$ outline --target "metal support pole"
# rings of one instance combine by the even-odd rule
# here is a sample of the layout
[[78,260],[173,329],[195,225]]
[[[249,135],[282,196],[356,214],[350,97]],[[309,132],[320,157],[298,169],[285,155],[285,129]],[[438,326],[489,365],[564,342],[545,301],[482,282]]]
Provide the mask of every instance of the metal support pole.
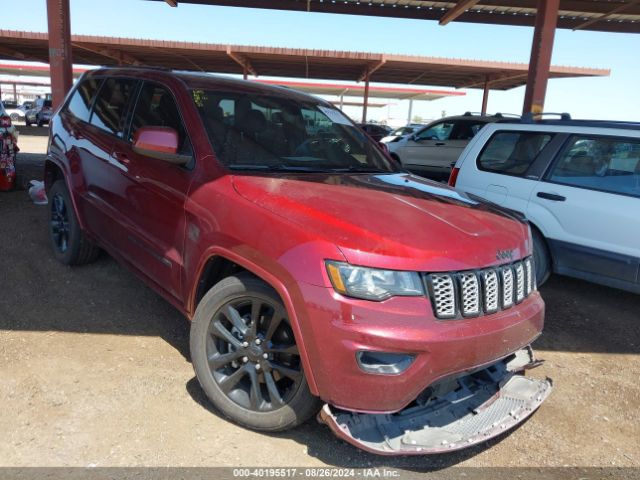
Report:
[[362,123],[366,123],[367,121],[367,112],[369,96],[369,73],[368,71],[365,80],[364,99],[362,117]]
[[412,119],[413,103],[413,99],[410,99],[409,102],[408,114],[407,123],[408,124],[412,123]]
[[63,102],[65,95],[70,89],[73,82],[72,71],[72,53],[71,44],[69,0],[47,0],[48,29],[49,45],[49,57],[52,93],[52,105],[54,109]]
[[17,104],[18,103],[17,92],[17,86],[15,82],[13,85],[13,94],[14,100]]
[[342,95],[340,95],[340,101],[339,106],[340,104],[340,110],[343,110],[344,104],[344,96]]
[[489,94],[489,80],[488,75],[485,81],[484,86],[484,87],[482,103],[481,112],[482,115],[486,115],[488,102]]
[[545,97],[550,68],[555,32],[557,24],[559,7],[559,0],[538,0],[536,18],[527,83],[523,108],[523,113],[539,113],[543,111]]
[[248,71],[246,63],[243,67],[243,79],[246,80],[248,79]]

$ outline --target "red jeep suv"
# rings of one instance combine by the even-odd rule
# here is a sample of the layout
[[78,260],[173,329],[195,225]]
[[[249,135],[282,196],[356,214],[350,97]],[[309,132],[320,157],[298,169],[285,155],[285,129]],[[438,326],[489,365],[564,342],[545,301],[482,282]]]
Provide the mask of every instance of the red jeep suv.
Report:
[[327,102],[292,90],[221,77],[137,68],[97,69],[82,76],[52,120],[45,179],[50,202],[50,236],[54,254],[63,264],[76,265],[92,261],[103,248],[191,319],[190,353],[199,383],[215,407],[233,421],[253,429],[276,431],[290,428],[317,414],[339,436],[365,450],[386,454],[420,454],[463,448],[496,435],[527,418],[550,393],[551,382],[524,377],[524,370],[536,364],[529,345],[543,330],[544,304],[536,288],[529,226],[511,213],[405,172],[340,111]]

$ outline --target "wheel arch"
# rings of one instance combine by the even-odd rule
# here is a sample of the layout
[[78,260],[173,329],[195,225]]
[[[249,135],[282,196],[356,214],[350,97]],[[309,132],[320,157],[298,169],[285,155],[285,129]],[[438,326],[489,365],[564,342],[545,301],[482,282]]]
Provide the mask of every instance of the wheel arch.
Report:
[[298,318],[288,289],[283,282],[269,271],[239,255],[220,247],[215,247],[206,251],[198,267],[195,281],[189,294],[187,309],[188,315],[191,319],[200,300],[208,290],[221,280],[234,273],[245,272],[252,274],[273,288],[282,301],[287,311],[300,353],[309,388],[314,395],[318,395],[318,389],[315,380],[311,363],[308,356]]
[[553,252],[548,241],[541,228],[537,226],[534,222],[527,218],[533,233],[534,230],[539,235],[543,242],[550,260],[551,272],[555,271],[555,261]]
[[61,163],[48,156],[45,161],[44,172],[44,179],[45,191],[48,193],[51,187],[56,181],[61,180],[65,182],[72,204],[76,218],[82,230],[86,229],[83,219],[78,210],[76,196],[64,167]]

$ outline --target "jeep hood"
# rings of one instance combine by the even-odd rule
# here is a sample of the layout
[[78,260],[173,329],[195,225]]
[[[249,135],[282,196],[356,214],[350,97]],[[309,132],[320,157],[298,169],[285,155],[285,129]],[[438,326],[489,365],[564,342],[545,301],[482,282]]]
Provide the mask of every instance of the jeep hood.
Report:
[[[257,175],[237,175],[233,177],[234,188],[241,196],[338,246],[349,263],[403,269],[412,269],[433,271],[480,268],[505,261],[504,251],[514,259],[530,254],[527,226],[512,213],[469,196],[463,195],[448,187],[407,173],[392,174],[294,174],[285,176]],[[502,251],[502,261],[497,259],[497,251]]]

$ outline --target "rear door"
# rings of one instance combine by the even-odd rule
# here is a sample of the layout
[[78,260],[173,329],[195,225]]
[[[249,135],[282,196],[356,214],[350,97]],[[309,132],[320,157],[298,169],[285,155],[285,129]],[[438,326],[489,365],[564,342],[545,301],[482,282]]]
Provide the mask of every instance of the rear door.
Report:
[[179,298],[181,290],[180,276],[182,268],[185,227],[184,206],[191,182],[193,165],[179,166],[138,153],[133,148],[132,140],[136,130],[145,126],[156,126],[171,127],[178,132],[180,154],[193,156],[191,144],[175,98],[168,87],[154,82],[144,82],[141,88],[131,116],[130,125],[125,136],[114,143],[112,161],[118,165],[123,177],[123,183],[126,187],[126,204],[128,224],[124,253],[129,261],[151,281],[173,297]]
[[555,137],[555,133],[512,130],[497,130],[490,138],[479,154],[474,168],[464,169],[463,173],[464,177],[459,179],[465,184],[465,190],[503,206],[525,214],[532,190],[539,180],[541,173],[552,158],[547,150],[553,147],[552,141]]
[[470,119],[457,120],[440,122],[422,131],[415,136],[417,141],[408,140],[407,154],[400,156],[407,167],[422,168],[448,174],[462,152],[469,142],[487,122]]
[[587,278],[592,275],[612,282],[637,283],[640,265],[640,151],[640,138],[628,138],[586,135],[572,135],[541,183],[537,183],[532,192],[527,215],[542,226],[554,252],[557,270],[561,273],[576,273]]
[[82,170],[86,200],[86,210],[83,216],[90,229],[106,246],[119,251],[123,246],[122,237],[124,228],[128,225],[127,206],[127,185],[122,180],[122,166],[113,160],[111,155],[115,141],[120,138],[126,115],[138,85],[138,81],[126,78],[109,78],[104,80],[94,101],[89,122],[81,131],[87,140],[78,144],[78,152],[82,160]]
[[450,152],[451,148],[447,146],[454,126],[453,121],[441,121],[430,126],[420,131],[411,138],[407,139],[407,144],[398,153],[404,165],[409,169],[419,170],[432,169],[437,165],[446,164],[446,159],[455,157],[455,152]]

